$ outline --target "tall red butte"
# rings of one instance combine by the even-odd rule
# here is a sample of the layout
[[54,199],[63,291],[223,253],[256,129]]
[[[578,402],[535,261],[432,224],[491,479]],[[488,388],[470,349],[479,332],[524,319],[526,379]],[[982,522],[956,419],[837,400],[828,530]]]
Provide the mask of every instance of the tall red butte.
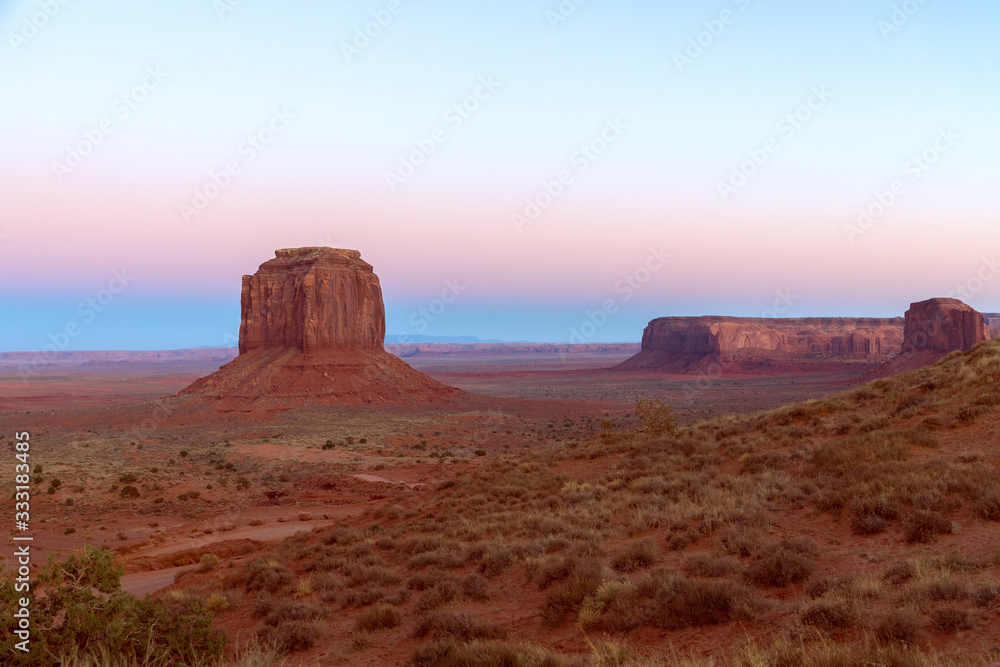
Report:
[[292,407],[314,404],[352,404],[433,400],[457,395],[460,391],[442,384],[417,371],[384,350],[385,318],[381,287],[371,265],[361,259],[359,251],[317,247],[277,250],[275,258],[261,265],[253,276],[244,276],[241,297],[242,309],[238,357],[215,373],[197,381],[180,393],[223,401],[223,407]]

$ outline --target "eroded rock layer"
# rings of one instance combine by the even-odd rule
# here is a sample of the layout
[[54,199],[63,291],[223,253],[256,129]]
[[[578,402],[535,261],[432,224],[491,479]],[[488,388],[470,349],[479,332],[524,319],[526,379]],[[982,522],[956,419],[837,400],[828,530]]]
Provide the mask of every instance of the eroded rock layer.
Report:
[[641,352],[619,366],[623,370],[650,368],[684,369],[706,359],[726,363],[758,364],[771,362],[822,361],[879,361],[900,351],[902,345],[904,322],[902,318],[752,318],[705,316],[701,317],[665,317],[652,320],[644,331]]

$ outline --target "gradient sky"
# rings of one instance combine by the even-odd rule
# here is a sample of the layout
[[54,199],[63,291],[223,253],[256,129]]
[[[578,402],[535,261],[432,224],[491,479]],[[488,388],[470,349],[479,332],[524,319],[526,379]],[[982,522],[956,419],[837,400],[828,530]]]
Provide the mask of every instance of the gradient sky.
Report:
[[[562,17],[559,0],[349,2],[238,0],[0,2],[0,313],[0,350],[36,350],[61,343],[67,324],[79,327],[60,349],[155,349],[232,344],[238,327],[240,279],[283,247],[326,245],[359,249],[381,277],[390,334],[470,335],[511,340],[565,341],[609,301],[612,312],[583,336],[587,342],[636,341],[649,318],[670,314],[901,315],[911,301],[953,293],[983,311],[1000,311],[1000,122],[1000,3],[984,0],[900,3],[878,0],[585,1]],[[538,217],[518,231],[511,219],[564,171],[571,179]],[[181,207],[234,160],[240,169],[199,214],[183,216]],[[440,128],[434,152],[393,190],[385,176]],[[849,233],[849,226],[898,180],[899,191],[883,215]],[[768,158],[726,199],[718,189],[752,154]],[[348,59],[343,51],[376,13],[392,19]],[[610,120],[620,124],[603,154],[581,162],[579,148],[600,137]],[[244,143],[271,124],[280,129],[259,151]],[[481,97],[463,119],[448,111],[478,90]],[[86,156],[70,171],[56,168],[82,142]],[[443,311],[435,302],[449,282],[463,287]],[[106,293],[115,270],[131,276],[119,294]],[[642,268],[655,253],[670,255],[656,271]],[[909,161],[925,152],[936,159],[924,169]],[[646,280],[630,292],[621,286],[627,276]],[[787,113],[805,118],[789,131]],[[104,298],[100,312],[85,304]]]

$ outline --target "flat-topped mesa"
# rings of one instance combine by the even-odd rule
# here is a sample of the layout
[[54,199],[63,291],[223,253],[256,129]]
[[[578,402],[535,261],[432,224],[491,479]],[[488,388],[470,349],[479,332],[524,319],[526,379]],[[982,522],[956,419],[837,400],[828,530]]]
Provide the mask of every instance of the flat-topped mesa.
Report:
[[380,284],[371,265],[361,259],[359,251],[317,247],[276,250],[274,259],[261,264],[254,276],[243,276],[239,349],[241,354],[257,349],[289,347],[309,352],[325,349],[382,349],[385,332],[384,306]]
[[900,351],[903,338],[903,318],[749,318],[722,316],[702,316],[698,317],[665,317],[652,320],[644,331],[641,352],[618,367],[624,370],[647,368],[673,368],[679,370],[692,366],[703,360],[752,364],[774,362],[876,361]]
[[949,352],[955,350],[966,350],[977,344],[991,339],[991,332],[985,321],[984,315],[958,299],[950,298],[935,298],[913,303],[905,314],[905,334],[903,346],[903,353],[927,350],[939,352]]

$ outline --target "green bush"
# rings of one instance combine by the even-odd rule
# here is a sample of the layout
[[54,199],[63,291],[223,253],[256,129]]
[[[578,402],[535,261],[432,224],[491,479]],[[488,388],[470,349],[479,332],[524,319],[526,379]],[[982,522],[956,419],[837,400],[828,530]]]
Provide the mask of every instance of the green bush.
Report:
[[73,654],[96,655],[102,652],[124,659],[141,662],[145,659],[169,661],[178,664],[195,664],[220,658],[227,641],[226,634],[212,630],[212,616],[197,598],[180,598],[168,601],[147,597],[141,601],[119,589],[122,567],[114,563],[114,555],[109,551],[89,545],[62,563],[52,557],[32,584],[33,590],[43,586],[47,594],[34,598],[31,610],[31,652],[26,654],[13,648],[19,639],[14,633],[16,627],[14,615],[20,595],[8,581],[0,588],[0,653],[6,656],[4,664],[50,667],[60,664],[59,656]]

